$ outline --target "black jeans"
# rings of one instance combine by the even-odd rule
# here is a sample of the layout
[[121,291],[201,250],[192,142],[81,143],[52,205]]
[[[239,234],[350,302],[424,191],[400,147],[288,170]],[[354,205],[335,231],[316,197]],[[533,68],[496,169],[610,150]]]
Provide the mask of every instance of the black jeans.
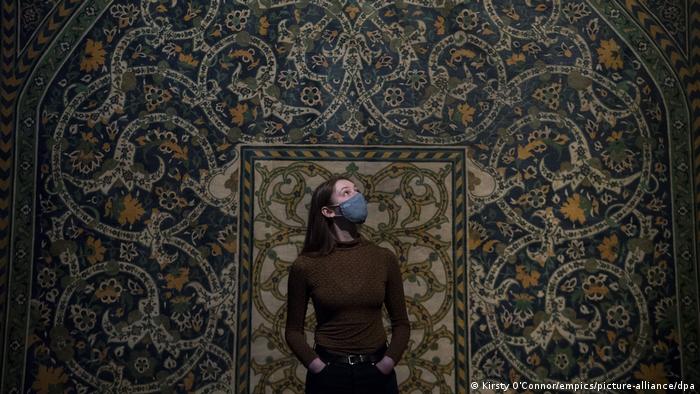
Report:
[[313,373],[307,370],[305,394],[399,394],[395,371],[392,369],[391,373],[386,375],[379,371],[373,363],[365,363],[352,365],[337,363],[326,364],[326,367],[318,373]]

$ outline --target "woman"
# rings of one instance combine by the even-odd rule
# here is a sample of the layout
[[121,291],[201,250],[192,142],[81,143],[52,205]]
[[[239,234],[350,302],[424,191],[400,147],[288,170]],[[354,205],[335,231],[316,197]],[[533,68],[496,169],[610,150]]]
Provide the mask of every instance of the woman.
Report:
[[[409,327],[402,281],[397,258],[392,252],[360,237],[357,225],[366,221],[367,205],[363,196],[349,179],[334,177],[317,187],[312,196],[307,230],[303,250],[291,267],[288,282],[288,300],[285,338],[292,351],[308,370],[306,377],[306,393],[399,393],[394,368],[406,348],[409,337]],[[312,349],[305,340],[304,323],[309,298],[313,301],[317,324],[315,331],[315,345]],[[382,305],[386,305],[392,324],[391,342],[386,346],[386,336],[382,321]]]

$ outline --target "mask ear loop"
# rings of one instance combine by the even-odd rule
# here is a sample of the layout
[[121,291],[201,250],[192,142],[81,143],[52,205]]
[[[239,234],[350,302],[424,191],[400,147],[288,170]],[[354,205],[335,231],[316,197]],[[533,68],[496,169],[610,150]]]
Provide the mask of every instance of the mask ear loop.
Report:
[[340,204],[330,204],[332,205],[327,205],[324,207],[328,208],[332,208],[333,212],[337,215],[344,216],[342,213],[342,210],[340,210]]

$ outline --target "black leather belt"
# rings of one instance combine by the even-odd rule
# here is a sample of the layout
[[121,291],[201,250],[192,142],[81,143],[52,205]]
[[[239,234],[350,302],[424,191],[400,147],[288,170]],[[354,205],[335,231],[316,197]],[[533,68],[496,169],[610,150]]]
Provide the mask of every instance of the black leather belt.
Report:
[[382,359],[387,348],[386,345],[383,346],[375,352],[370,354],[345,354],[328,351],[328,350],[319,345],[315,345],[315,350],[321,359],[325,364],[334,363],[353,365],[371,363],[377,363]]

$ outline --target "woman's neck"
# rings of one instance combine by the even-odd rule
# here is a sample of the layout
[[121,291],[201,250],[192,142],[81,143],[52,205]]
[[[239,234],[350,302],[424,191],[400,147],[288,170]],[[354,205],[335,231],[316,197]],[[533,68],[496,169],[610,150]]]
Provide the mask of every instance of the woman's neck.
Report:
[[333,227],[334,231],[334,235],[337,241],[345,243],[355,241],[359,236],[359,232],[357,229],[357,225],[348,221],[344,221],[341,223],[335,222]]

